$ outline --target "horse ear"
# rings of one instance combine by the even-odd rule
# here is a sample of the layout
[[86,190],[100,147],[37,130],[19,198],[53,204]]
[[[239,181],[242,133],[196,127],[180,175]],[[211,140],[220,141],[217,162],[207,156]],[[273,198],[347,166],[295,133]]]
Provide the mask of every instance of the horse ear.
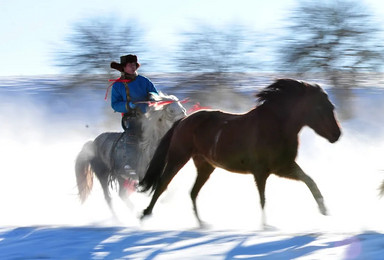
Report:
[[162,100],[161,99],[161,98],[157,93],[153,92],[149,92],[149,100],[156,101]]

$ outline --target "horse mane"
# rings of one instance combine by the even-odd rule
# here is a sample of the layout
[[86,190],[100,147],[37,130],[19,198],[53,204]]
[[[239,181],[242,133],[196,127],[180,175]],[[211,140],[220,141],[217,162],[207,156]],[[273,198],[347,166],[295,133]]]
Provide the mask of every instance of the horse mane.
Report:
[[260,105],[266,102],[280,102],[285,100],[288,98],[292,98],[297,96],[301,96],[305,94],[309,91],[318,91],[322,89],[316,84],[312,85],[308,83],[292,79],[278,79],[273,83],[266,87],[258,93],[256,95],[257,100]]
[[[139,143],[139,157],[137,169],[137,174],[141,180],[144,176],[150,161],[161,139],[164,135],[171,127],[175,121],[185,116],[185,111],[183,107],[178,102],[178,97],[171,95],[167,95],[160,92],[158,96],[153,98],[156,101],[174,101],[168,105],[160,106],[150,106],[148,111],[146,112],[141,121],[142,129],[142,137]],[[166,108],[169,106],[178,106],[176,109],[170,110]],[[175,116],[175,111],[178,112],[177,109],[180,109],[180,113]]]

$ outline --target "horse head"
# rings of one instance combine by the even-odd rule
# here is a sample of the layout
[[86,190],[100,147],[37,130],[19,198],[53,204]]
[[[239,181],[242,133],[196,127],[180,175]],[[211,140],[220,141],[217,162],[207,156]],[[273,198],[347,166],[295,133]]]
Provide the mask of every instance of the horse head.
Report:
[[171,102],[167,105],[164,106],[165,113],[166,113],[168,118],[173,118],[175,122],[176,121],[186,116],[186,110],[176,96],[171,95],[169,98]]
[[335,117],[334,106],[328,98],[328,96],[321,87],[316,84],[310,84],[305,82],[292,79],[280,79],[275,82],[261,91],[256,96],[260,104],[268,108],[280,117],[280,119],[285,120],[285,122],[289,122],[289,127],[294,121],[297,125],[294,131],[301,129],[305,124],[311,128],[318,134],[333,143],[337,141],[341,134],[340,127]]
[[316,85],[310,85],[309,95],[310,97],[307,102],[309,108],[306,117],[306,125],[313,129],[316,133],[325,138],[332,143],[336,142],[339,138],[341,134],[341,130],[338,122],[335,116],[335,108],[329,99],[328,96],[320,86]]
[[155,94],[151,94],[150,99],[156,102],[154,104],[151,108],[148,114],[150,114],[154,112],[155,111],[161,111],[162,115],[162,117],[165,117],[168,121],[172,121],[173,122],[178,120],[186,116],[186,110],[182,105],[178,98],[176,96],[172,95],[166,95],[160,91],[159,95]]

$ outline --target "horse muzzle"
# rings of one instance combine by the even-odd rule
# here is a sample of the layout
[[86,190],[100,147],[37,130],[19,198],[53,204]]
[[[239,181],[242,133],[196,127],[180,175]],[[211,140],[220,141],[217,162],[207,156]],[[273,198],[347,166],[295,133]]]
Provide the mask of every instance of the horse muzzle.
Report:
[[331,136],[327,138],[330,143],[334,143],[339,140],[339,139],[341,135],[341,131],[339,127],[337,130],[337,131],[334,132]]

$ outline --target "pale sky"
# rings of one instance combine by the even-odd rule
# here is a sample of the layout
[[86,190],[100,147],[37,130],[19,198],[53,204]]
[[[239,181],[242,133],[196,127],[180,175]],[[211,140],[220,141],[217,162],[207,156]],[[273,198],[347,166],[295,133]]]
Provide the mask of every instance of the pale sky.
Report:
[[[208,24],[215,25],[234,23],[243,24],[263,32],[267,32],[280,26],[280,19],[298,2],[294,0],[160,0],[46,0],[0,0],[0,76],[38,75],[55,74],[60,72],[58,68],[53,65],[53,53],[71,31],[71,27],[76,21],[103,16],[124,20],[132,19],[138,22],[147,32],[147,37],[153,45],[166,46],[171,42],[176,35],[186,29],[193,21],[198,20]],[[384,0],[363,0],[379,15],[384,16]]]

